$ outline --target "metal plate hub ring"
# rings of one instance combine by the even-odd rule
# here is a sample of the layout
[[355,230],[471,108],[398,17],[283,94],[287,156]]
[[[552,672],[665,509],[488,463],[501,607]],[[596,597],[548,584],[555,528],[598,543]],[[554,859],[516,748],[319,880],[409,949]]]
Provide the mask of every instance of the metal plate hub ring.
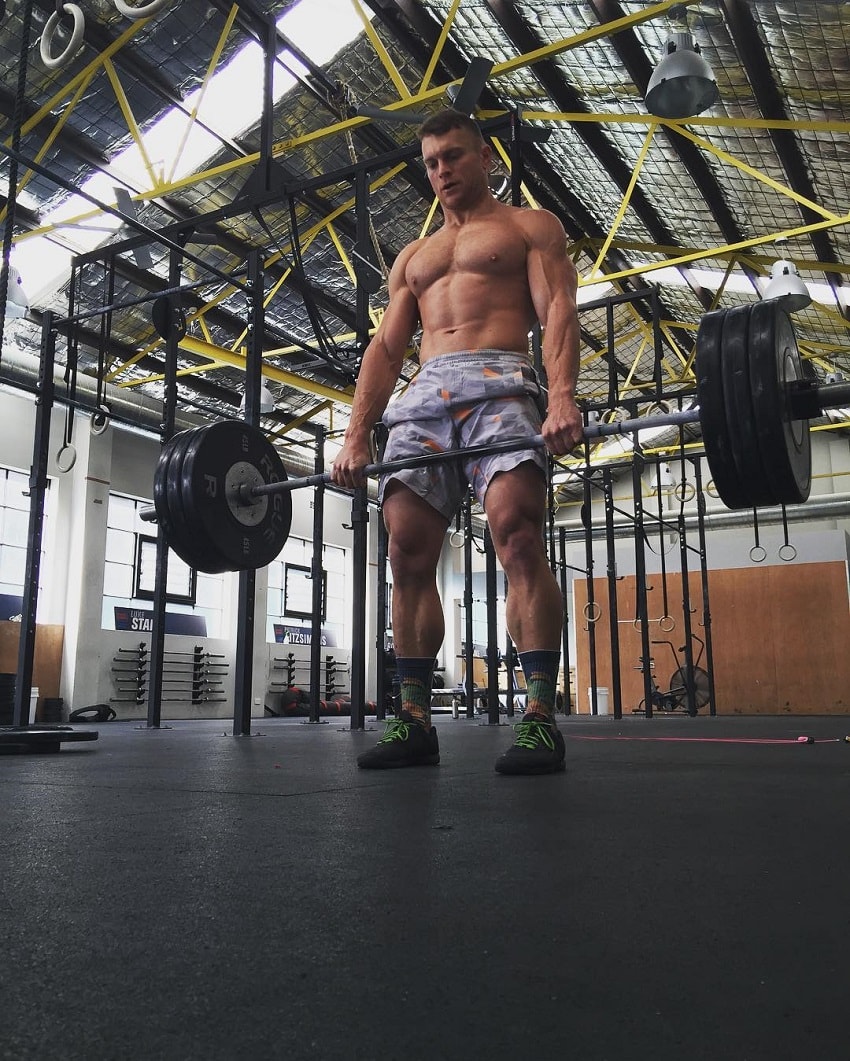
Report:
[[225,495],[232,517],[245,527],[253,527],[262,522],[268,511],[269,495],[251,496],[252,487],[264,485],[265,481],[256,466],[245,461],[233,463],[225,475]]

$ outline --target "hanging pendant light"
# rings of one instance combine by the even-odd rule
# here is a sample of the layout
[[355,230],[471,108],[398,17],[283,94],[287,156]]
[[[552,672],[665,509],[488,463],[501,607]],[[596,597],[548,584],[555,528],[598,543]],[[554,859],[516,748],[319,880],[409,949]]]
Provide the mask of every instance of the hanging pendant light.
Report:
[[650,113],[662,118],[678,119],[696,116],[712,106],[718,99],[719,93],[713,72],[690,33],[678,32],[671,34],[666,45],[666,54],[651,76],[644,101]]
[[788,260],[781,259],[773,263],[771,270],[771,278],[765,290],[764,295],[765,300],[777,299],[784,310],[789,313],[796,312],[805,308],[811,304],[812,298],[806,285],[799,276],[796,266]]
[[[275,410],[275,402],[274,397],[265,383],[262,383],[260,393],[260,411],[261,415],[269,414]],[[246,397],[243,396],[239,409],[239,414],[244,417],[246,406]]]

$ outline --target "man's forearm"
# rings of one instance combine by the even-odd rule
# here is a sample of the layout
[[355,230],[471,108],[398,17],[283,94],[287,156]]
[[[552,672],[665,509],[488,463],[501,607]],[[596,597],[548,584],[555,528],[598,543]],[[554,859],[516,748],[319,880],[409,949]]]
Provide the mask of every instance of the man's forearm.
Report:
[[550,402],[575,399],[579,368],[579,355],[580,345],[578,320],[574,305],[561,307],[556,303],[552,304],[543,338],[542,350],[544,367],[546,371]]
[[399,375],[401,364],[392,359],[383,343],[371,344],[364,356],[357,382],[350,420],[344,436],[349,440],[366,440],[372,429],[381,417],[388,403]]

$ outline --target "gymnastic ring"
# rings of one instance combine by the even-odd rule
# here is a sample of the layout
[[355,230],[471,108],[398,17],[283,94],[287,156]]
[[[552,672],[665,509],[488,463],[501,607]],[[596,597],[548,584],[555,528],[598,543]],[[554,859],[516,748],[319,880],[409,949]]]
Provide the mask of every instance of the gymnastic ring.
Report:
[[618,406],[604,411],[599,418],[602,423],[610,423],[621,422],[629,418],[629,411],[622,406]]
[[110,420],[110,408],[106,405],[102,405],[90,415],[90,431],[92,435],[98,436],[103,434],[109,426]]
[[77,452],[75,448],[71,443],[65,442],[58,451],[56,457],[56,462],[58,470],[63,474],[69,472],[74,466],[77,456]]
[[763,546],[753,546],[750,551],[749,555],[752,562],[757,563],[761,563],[766,559],[767,553]]
[[[670,632],[675,629],[676,625],[675,619],[669,615],[662,615],[659,620],[659,629],[664,632]],[[665,623],[669,623],[669,625],[665,625]]]
[[40,41],[40,55],[45,68],[52,70],[61,68],[76,55],[83,43],[85,24],[84,14],[79,5],[72,3],[64,3],[62,7],[63,12],[72,16],[74,25],[69,43],[63,52],[57,56],[52,56],[50,48],[57,28],[60,22],[61,16],[58,11],[54,11],[49,17],[42,33]]
[[169,2],[169,0],[150,0],[150,2],[141,6],[137,7],[124,3],[123,0],[113,0],[115,6],[119,13],[132,20],[139,20],[153,16]]
[[452,531],[449,537],[449,545],[453,548],[460,548],[463,546],[465,538],[465,534],[463,530],[456,530],[458,529]]
[[797,555],[796,547],[791,544],[786,542],[779,548],[778,553],[779,557],[784,561],[789,562],[795,559]]
[[589,623],[594,623],[598,622],[602,615],[601,606],[595,601],[591,602],[587,602],[583,608],[584,619]]
[[693,499],[696,494],[696,487],[687,480],[683,480],[674,487],[674,497],[679,501],[685,503]]

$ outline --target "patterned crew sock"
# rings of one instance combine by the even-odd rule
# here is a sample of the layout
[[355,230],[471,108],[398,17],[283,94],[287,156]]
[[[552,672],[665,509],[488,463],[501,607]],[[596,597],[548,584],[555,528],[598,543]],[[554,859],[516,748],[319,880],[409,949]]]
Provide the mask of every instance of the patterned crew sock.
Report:
[[527,697],[526,716],[534,714],[552,718],[555,710],[557,680],[560,661],[560,651],[532,650],[518,654],[526,681]]
[[431,713],[430,709],[432,676],[436,661],[432,658],[410,657],[397,657],[396,663],[400,689],[401,709],[407,712],[427,729],[431,727]]

